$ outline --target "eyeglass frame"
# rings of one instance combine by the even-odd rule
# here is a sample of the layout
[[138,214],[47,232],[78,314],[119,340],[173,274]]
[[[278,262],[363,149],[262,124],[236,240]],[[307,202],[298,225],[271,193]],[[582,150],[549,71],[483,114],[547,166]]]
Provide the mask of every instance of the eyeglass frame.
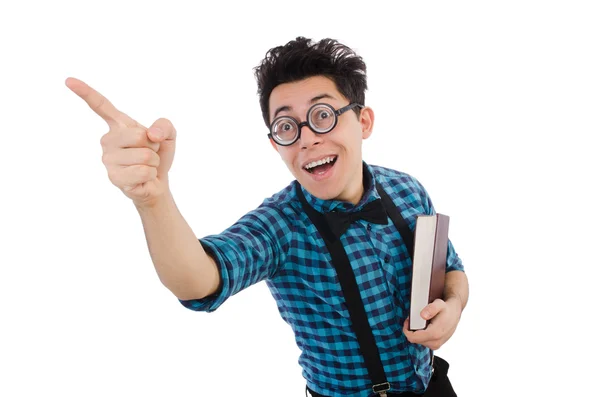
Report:
[[[269,130],[270,131],[267,135],[269,139],[273,139],[275,143],[281,146],[290,146],[296,143],[300,139],[302,127],[306,126],[312,131],[317,134],[323,135],[332,131],[337,125],[339,116],[347,111],[357,107],[361,109],[365,107],[365,106],[358,103],[352,103],[336,110],[332,105],[325,103],[316,103],[309,108],[306,115],[307,121],[301,122],[299,123],[294,117],[285,115],[275,118],[270,125]],[[318,106],[325,106],[331,109],[335,117],[334,122],[330,128],[326,131],[316,131],[309,122],[311,110]],[[289,119],[295,123],[298,131],[295,139],[289,143],[282,143],[273,137],[273,127],[277,121],[284,118]]]

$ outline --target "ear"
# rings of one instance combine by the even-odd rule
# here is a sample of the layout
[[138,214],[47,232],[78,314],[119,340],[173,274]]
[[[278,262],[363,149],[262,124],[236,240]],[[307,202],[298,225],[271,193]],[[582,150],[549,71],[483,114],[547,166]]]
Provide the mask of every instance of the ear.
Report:
[[270,142],[273,148],[278,152],[278,145],[275,143],[273,139],[269,139]]
[[361,125],[362,133],[362,138],[367,139],[371,135],[374,123],[374,112],[372,108],[368,107],[364,107],[361,111],[359,121]]

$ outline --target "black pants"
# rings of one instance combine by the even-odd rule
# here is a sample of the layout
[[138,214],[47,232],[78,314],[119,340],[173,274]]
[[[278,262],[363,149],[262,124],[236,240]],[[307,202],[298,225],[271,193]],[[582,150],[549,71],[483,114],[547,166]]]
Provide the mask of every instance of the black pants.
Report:
[[[449,367],[449,364],[443,359],[435,355],[433,364],[434,372],[430,382],[424,394],[418,394],[409,392],[401,393],[387,393],[387,397],[457,397],[456,393],[455,393],[447,375]],[[327,397],[312,391],[307,386],[306,390],[314,397]],[[369,396],[379,396],[373,393]]]

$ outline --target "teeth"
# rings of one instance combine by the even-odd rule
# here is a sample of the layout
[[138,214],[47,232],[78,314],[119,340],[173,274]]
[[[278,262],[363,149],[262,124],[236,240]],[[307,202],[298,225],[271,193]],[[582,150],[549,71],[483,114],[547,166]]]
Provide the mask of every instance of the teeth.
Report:
[[320,165],[331,162],[333,161],[335,157],[328,157],[321,160],[315,161],[310,163],[305,166],[305,169],[308,170],[317,166]]

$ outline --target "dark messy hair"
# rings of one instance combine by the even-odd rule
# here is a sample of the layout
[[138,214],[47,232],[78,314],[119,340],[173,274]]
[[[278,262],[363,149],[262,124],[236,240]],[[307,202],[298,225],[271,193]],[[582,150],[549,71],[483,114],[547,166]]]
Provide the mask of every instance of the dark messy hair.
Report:
[[[325,76],[334,82],[338,91],[348,99],[351,103],[355,102],[364,105],[365,93],[367,89],[366,72],[366,66],[363,60],[353,50],[333,39],[325,38],[316,43],[304,37],[299,37],[282,46],[275,47],[269,50],[261,62],[254,70],[258,86],[258,94],[260,98],[260,106],[265,124],[269,127],[269,98],[272,91],[279,84],[298,81],[314,76]],[[356,115],[360,113],[360,108],[354,108]]]

